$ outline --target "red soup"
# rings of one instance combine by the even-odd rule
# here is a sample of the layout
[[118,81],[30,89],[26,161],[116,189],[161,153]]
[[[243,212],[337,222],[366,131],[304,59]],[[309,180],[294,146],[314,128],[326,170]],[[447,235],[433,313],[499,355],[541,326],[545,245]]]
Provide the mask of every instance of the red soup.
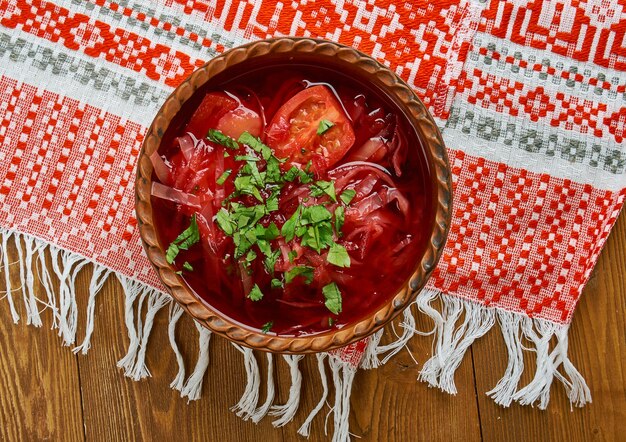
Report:
[[348,76],[316,66],[272,66],[234,74],[217,88],[198,91],[167,130],[160,151],[151,157],[154,167],[152,201],[157,228],[169,260],[199,297],[218,311],[245,326],[280,335],[316,334],[358,320],[378,309],[404,285],[422,255],[432,228],[432,184],[422,146],[409,122],[388,97]]

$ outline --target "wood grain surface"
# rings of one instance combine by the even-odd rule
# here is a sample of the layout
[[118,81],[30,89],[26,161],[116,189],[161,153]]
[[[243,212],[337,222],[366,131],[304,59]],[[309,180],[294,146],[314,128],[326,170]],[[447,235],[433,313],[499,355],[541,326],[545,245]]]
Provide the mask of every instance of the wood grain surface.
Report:
[[[177,369],[175,358],[167,341],[167,307],[158,314],[150,341],[147,359],[152,377],[138,383],[125,378],[115,364],[126,352],[127,337],[123,322],[123,295],[117,282],[111,277],[98,297],[92,347],[87,356],[74,355],[50,328],[51,318],[46,310],[43,314],[44,326],[40,329],[12,322],[6,301],[0,304],[0,439],[8,441],[53,440],[74,441],[159,441],[182,440],[205,441],[289,441],[306,440],[296,434],[299,425],[319,399],[321,387],[315,358],[306,358],[301,366],[304,378],[301,407],[294,421],[283,428],[273,429],[269,416],[258,425],[240,420],[228,409],[238,401],[245,386],[245,374],[241,355],[221,338],[212,337],[210,369],[205,377],[202,399],[189,403],[168,387]],[[502,338],[496,328],[473,346],[456,373],[458,395],[450,396],[416,381],[419,368],[431,353],[431,338],[415,337],[408,348],[378,370],[359,371],[355,380],[352,397],[351,432],[365,441],[613,441],[626,440],[626,221],[626,217],[621,217],[611,235],[582,298],[570,332],[570,358],[585,377],[593,394],[593,403],[582,409],[571,409],[561,385],[553,385],[550,405],[546,411],[514,405],[507,409],[497,406],[483,393],[493,387],[505,369],[506,361]],[[198,335],[190,320],[184,315],[177,327],[177,336],[188,367],[195,363]],[[84,332],[84,316],[90,273],[88,268],[79,277],[79,338]],[[274,365],[282,382],[277,388],[278,402],[284,402],[288,395],[289,369],[281,358],[275,358]],[[330,440],[332,417],[325,437],[324,419],[328,408],[313,421],[310,441]],[[18,264],[12,264],[11,271],[15,300],[20,298]],[[417,327],[425,331],[432,327],[428,319],[417,314]],[[266,369],[265,361],[260,361],[263,377]],[[10,259],[17,261],[16,253],[12,248]],[[531,372],[527,370],[522,381],[530,379]],[[388,340],[393,333],[387,329]]]

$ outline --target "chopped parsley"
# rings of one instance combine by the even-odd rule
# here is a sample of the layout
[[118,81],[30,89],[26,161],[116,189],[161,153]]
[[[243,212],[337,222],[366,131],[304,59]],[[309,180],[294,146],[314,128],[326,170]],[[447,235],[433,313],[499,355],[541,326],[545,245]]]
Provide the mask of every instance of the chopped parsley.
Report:
[[183,265],[183,268],[188,271],[192,271],[194,270],[192,266],[189,262],[185,261]]
[[257,284],[255,284],[251,290],[247,297],[251,300],[254,301],[259,301],[263,298],[263,294]]
[[342,298],[341,293],[336,283],[332,282],[332,283],[325,285],[322,290],[325,300],[325,305],[329,311],[335,314],[339,314],[342,310]]
[[169,264],[173,264],[176,257],[181,250],[188,250],[193,245],[197,243],[200,239],[197,222],[196,221],[196,214],[193,214],[190,221],[190,226],[181,233],[168,247],[166,253],[166,260]]
[[269,321],[263,325],[261,329],[262,333],[268,333],[271,329],[273,325],[273,321]]
[[314,275],[314,268],[307,266],[296,266],[286,272],[285,273],[285,282],[288,284],[292,282],[296,277],[301,276],[305,278],[306,285],[312,282]]
[[228,169],[224,171],[216,181],[216,184],[221,185],[223,185],[232,172],[232,170],[230,169]]
[[336,266],[345,268],[350,267],[350,258],[348,253],[344,246],[337,243],[333,243],[330,247],[329,252],[327,256],[327,261],[332,264]]
[[220,131],[215,129],[210,129],[207,133],[206,138],[210,141],[222,145],[226,147],[235,150],[240,148],[236,140],[224,134]]
[[328,195],[333,202],[337,202],[335,189],[333,181],[317,181],[310,186],[311,194],[314,197],[319,197],[325,194]]
[[356,195],[356,191],[352,189],[346,189],[341,193],[340,198],[342,202],[346,205],[349,205],[352,200],[355,196]]
[[339,205],[335,210],[334,214],[335,216],[335,230],[338,236],[342,236],[342,228],[345,221],[345,211],[344,207]]
[[[232,239],[235,250],[232,257],[225,257],[237,261],[242,271],[252,274],[252,264],[260,258],[271,279],[269,286],[273,289],[279,289],[299,278],[308,285],[313,282],[315,271],[305,254],[299,258],[290,241],[298,241],[301,247],[307,247],[320,254],[324,253],[329,264],[342,268],[349,268],[351,263],[349,254],[345,247],[334,240],[340,236],[345,220],[345,206],[349,205],[357,193],[352,189],[347,189],[337,195],[334,181],[314,180],[310,161],[304,168],[293,166],[284,172],[280,165],[287,160],[277,158],[271,149],[258,138],[245,131],[236,141],[217,130],[210,130],[206,136],[209,140],[231,149],[245,148],[233,155],[234,161],[242,163],[232,180],[235,191],[222,202],[222,206],[213,219],[219,228]],[[273,222],[263,221],[279,210],[279,200],[281,189],[290,183],[307,186],[308,192],[280,228]],[[194,214],[191,226],[174,241],[168,250],[172,262],[179,250],[199,240]],[[341,293],[336,283],[332,282],[321,289],[326,308],[334,314],[340,313],[342,308]],[[246,296],[253,302],[262,301],[264,295],[257,283]],[[222,186],[233,173],[233,169],[227,169],[215,182]],[[332,122],[323,120],[317,133],[322,134],[333,126]],[[279,238],[288,246],[287,256],[273,242]],[[287,270],[277,271],[276,265],[283,255],[289,263],[281,263]],[[322,204],[306,203],[312,198],[327,198]],[[274,323],[268,322],[262,329],[265,334]],[[341,201],[332,212],[327,205]],[[329,326],[334,325],[334,318],[328,317]],[[184,268],[189,271],[192,267],[185,262]],[[193,230],[198,238],[193,238]]]
[[319,123],[317,131],[317,135],[322,135],[332,127],[334,126],[334,123],[328,120],[322,119]]

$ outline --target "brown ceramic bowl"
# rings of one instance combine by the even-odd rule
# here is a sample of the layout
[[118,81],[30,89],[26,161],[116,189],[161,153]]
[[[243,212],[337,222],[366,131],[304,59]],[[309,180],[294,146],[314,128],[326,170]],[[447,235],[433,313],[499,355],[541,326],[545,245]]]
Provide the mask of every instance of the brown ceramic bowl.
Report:
[[[147,255],[163,283],[172,295],[194,319],[214,332],[232,341],[255,349],[284,353],[308,353],[326,351],[350,344],[375,332],[389,322],[409,305],[424,286],[438,260],[444,246],[450,220],[452,196],[449,165],[443,140],[429,112],[408,85],[387,68],[371,58],[351,48],[327,41],[302,38],[279,38],[250,43],[225,52],[198,69],[171,94],[156,116],[146,135],[138,162],[136,185],[136,208],[140,232]],[[398,293],[390,294],[388,301],[374,313],[339,329],[312,335],[293,337],[274,336],[236,324],[196,296],[194,292],[166,261],[164,249],[155,230],[151,200],[151,189],[153,169],[149,156],[159,149],[164,134],[174,117],[197,89],[224,76],[224,71],[240,63],[254,63],[259,60],[263,62],[299,62],[325,66],[353,75],[387,95],[412,125],[425,150],[429,167],[432,172],[434,219],[430,241],[409,280]]]

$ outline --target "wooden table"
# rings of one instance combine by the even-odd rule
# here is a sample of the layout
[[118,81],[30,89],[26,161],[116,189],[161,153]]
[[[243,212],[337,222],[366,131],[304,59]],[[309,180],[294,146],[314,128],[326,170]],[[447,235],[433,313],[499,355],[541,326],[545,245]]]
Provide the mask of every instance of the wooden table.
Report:
[[[241,355],[222,339],[215,337],[211,343],[211,365],[205,379],[202,399],[189,404],[168,387],[176,371],[176,362],[167,342],[167,308],[159,314],[151,337],[147,360],[153,377],[141,382],[134,382],[124,377],[115,364],[126,352],[127,335],[123,323],[123,298],[120,288],[112,277],[98,298],[96,324],[92,348],[87,356],[75,356],[48,327],[51,323],[47,311],[42,329],[12,324],[6,302],[0,302],[0,433],[6,441],[57,440],[136,440],[283,441],[304,440],[295,434],[306,413],[319,400],[320,382],[313,360],[306,358],[303,369],[305,379],[301,409],[294,422],[281,429],[274,429],[267,417],[258,425],[241,421],[228,409],[238,401],[246,382]],[[561,385],[553,385],[548,411],[514,405],[508,409],[498,407],[483,393],[493,387],[506,368],[505,352],[500,334],[495,329],[473,346],[457,372],[458,396],[450,396],[416,381],[419,369],[405,350],[379,370],[358,372],[352,394],[351,431],[364,441],[416,441],[421,440],[516,441],[564,440],[568,441],[626,440],[626,217],[622,216],[610,237],[584,293],[570,333],[570,357],[589,383],[594,402],[583,409],[571,410]],[[194,363],[198,335],[185,316],[177,328],[188,366]],[[417,337],[411,341],[410,350],[421,365],[429,357],[431,338]],[[319,414],[313,423],[311,441],[330,440],[324,434],[324,416]],[[78,292],[85,295],[91,271],[82,271]],[[289,379],[286,364],[280,359],[277,369],[282,380]],[[288,393],[288,383],[278,386],[278,401],[285,401]],[[10,272],[15,288],[19,287],[19,272],[16,263]],[[430,329],[429,321],[418,314],[417,323],[422,330]],[[87,296],[79,296],[79,311],[84,315]],[[78,336],[83,336],[84,321],[80,321]],[[530,380],[531,373],[527,370],[522,381]]]

